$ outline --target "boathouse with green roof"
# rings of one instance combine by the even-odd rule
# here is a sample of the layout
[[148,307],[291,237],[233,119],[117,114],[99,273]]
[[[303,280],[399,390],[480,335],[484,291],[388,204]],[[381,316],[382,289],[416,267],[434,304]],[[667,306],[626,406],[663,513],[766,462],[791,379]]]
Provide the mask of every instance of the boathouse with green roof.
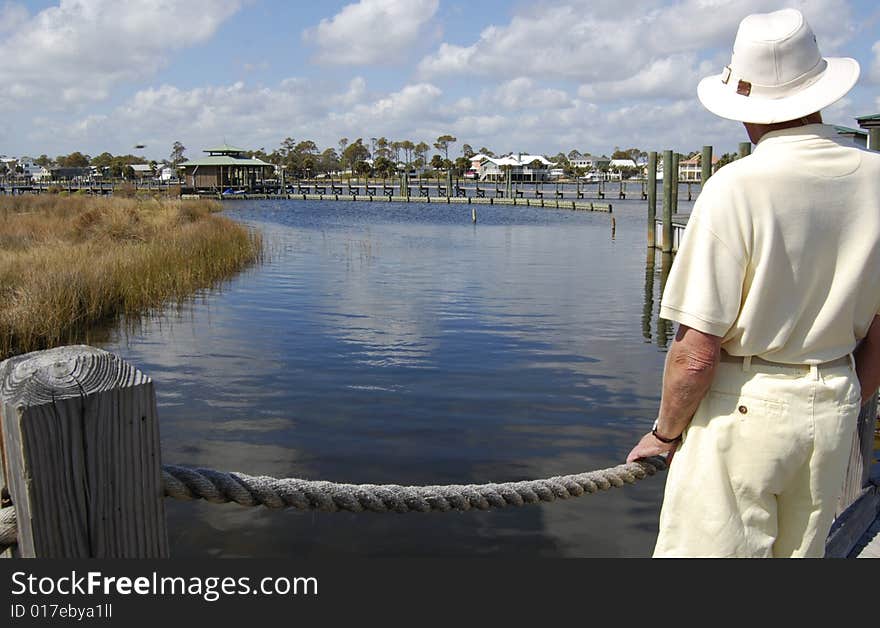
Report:
[[205,149],[206,157],[184,162],[181,166],[184,170],[186,186],[196,191],[222,191],[228,189],[245,190],[249,191],[264,187],[266,180],[274,176],[274,166],[259,159],[246,156],[246,150],[224,144],[214,148]]

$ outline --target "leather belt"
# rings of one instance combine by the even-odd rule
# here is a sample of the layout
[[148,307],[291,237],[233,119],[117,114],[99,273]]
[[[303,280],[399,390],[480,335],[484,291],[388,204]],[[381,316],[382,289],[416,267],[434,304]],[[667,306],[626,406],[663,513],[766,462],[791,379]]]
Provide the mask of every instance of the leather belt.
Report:
[[[770,367],[795,369],[807,372],[811,371],[814,366],[818,368],[832,368],[853,365],[851,353],[837,359],[812,365],[810,364],[799,364],[774,362],[766,360],[757,356],[750,356],[751,364]],[[720,356],[720,361],[725,362],[739,364],[743,364],[744,356],[733,356],[722,350]]]

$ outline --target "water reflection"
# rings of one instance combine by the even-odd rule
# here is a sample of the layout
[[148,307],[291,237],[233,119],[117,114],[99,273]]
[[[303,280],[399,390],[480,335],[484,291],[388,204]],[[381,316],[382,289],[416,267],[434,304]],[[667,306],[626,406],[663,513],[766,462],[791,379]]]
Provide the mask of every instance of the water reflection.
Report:
[[[673,326],[672,322],[658,316],[657,325],[657,342],[659,347],[663,348],[667,348],[672,336],[673,330]],[[670,253],[661,253],[660,295],[662,295],[673,261],[673,255]]]
[[[608,239],[607,215],[533,208],[481,206],[477,226],[467,206],[289,202],[237,204],[232,216],[261,228],[271,248],[268,262],[181,309],[149,321],[141,331],[107,344],[154,377],[160,405],[163,460],[261,474],[368,483],[473,483],[543,477],[617,465],[655,417],[664,352],[641,338],[651,330],[655,296],[654,261],[644,267],[644,209],[640,203],[615,203],[615,238]],[[485,513],[395,516],[280,512],[204,504],[167,503],[172,550],[175,556],[475,555],[604,556],[648,554],[653,545],[662,481],[650,482],[566,503]]]

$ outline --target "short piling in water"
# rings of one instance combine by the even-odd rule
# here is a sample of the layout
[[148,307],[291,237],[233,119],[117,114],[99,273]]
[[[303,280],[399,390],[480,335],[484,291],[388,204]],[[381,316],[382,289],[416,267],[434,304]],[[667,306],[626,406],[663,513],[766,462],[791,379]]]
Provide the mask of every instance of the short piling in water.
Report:
[[477,222],[477,216],[476,209],[474,208],[472,208],[472,220],[473,224],[476,224]]

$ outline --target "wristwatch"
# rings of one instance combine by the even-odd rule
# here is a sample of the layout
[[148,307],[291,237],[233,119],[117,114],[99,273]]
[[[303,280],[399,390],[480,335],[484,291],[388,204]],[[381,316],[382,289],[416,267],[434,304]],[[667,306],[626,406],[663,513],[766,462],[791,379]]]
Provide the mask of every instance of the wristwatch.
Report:
[[681,440],[682,436],[680,435],[674,438],[667,438],[663,436],[658,433],[659,418],[654,420],[655,421],[652,427],[652,434],[655,438],[664,443],[669,444],[677,442]]

